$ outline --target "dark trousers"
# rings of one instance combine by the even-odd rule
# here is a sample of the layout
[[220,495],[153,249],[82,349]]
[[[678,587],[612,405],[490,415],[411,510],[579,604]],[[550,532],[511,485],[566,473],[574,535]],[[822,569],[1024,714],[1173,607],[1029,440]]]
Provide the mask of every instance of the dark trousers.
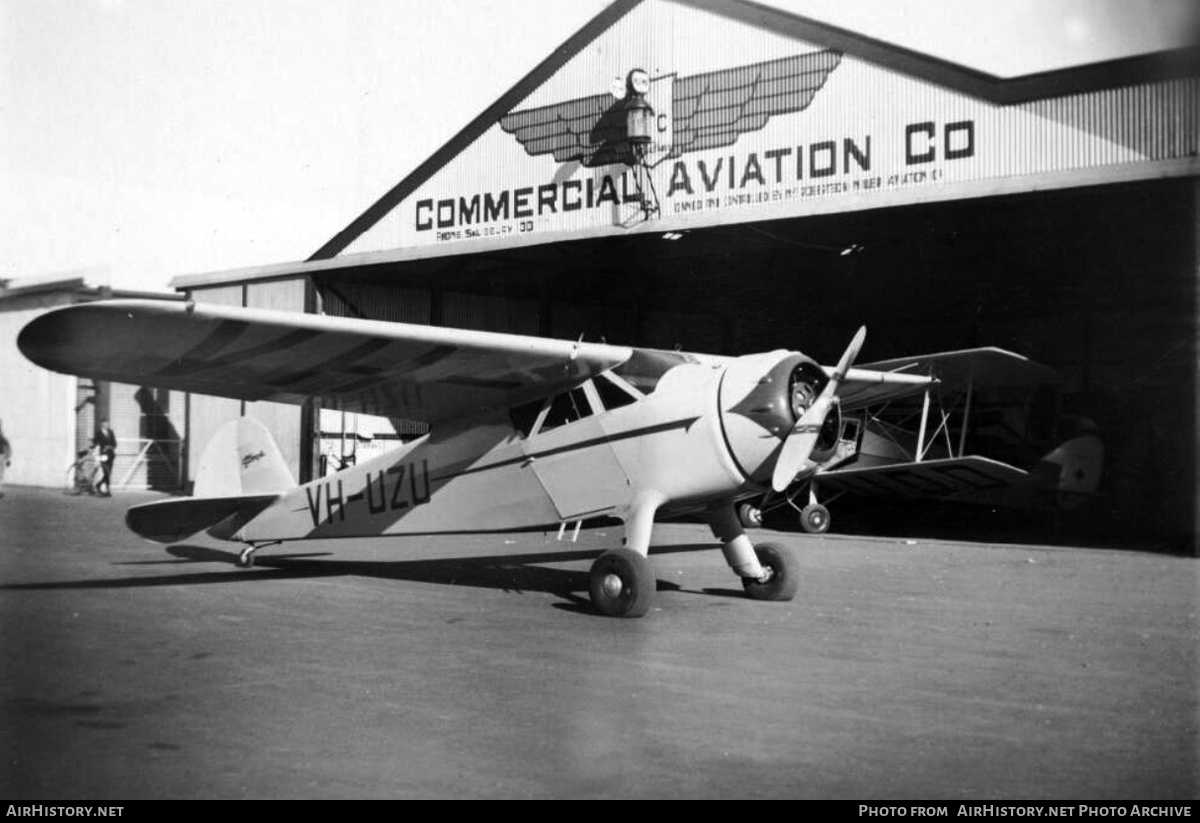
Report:
[[102,477],[96,485],[97,492],[101,491],[102,486],[105,492],[111,493],[110,478],[111,480],[112,467],[115,460],[115,453],[105,450],[101,454],[100,466],[102,471]]

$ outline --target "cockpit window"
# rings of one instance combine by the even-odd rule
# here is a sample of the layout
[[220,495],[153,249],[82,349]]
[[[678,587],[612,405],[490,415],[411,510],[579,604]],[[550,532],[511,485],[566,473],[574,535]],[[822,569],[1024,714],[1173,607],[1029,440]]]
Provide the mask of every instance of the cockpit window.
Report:
[[509,409],[510,418],[514,428],[524,437],[529,437],[532,432],[539,415],[546,403],[543,398],[529,403]]
[[549,409],[536,433],[542,433],[589,416],[592,412],[585,393],[581,388],[577,388],[556,396],[550,401]]
[[631,357],[624,363],[613,369],[613,372],[644,394],[652,393],[663,375],[676,366],[697,361],[684,353],[635,348]]
[[618,383],[619,377],[615,381],[608,375],[599,375],[594,379],[593,383],[604,409],[610,411],[636,402],[639,398],[634,394],[635,390],[622,380]]

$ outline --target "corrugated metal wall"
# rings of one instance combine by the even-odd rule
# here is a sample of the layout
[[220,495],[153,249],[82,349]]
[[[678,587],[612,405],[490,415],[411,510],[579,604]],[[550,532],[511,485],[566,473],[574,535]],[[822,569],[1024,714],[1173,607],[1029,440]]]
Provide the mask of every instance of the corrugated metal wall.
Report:
[[[192,394],[189,398],[187,441],[188,456],[187,465],[187,481],[193,482],[205,447],[220,426],[241,415],[242,403],[237,400]],[[243,306],[244,285],[196,289],[189,296],[198,303],[211,303],[228,306]]]
[[0,425],[13,450],[13,460],[5,475],[5,483],[62,488],[74,455],[75,406],[77,397],[78,378],[49,371],[36,366],[21,355],[16,344],[18,334],[27,323],[50,308],[71,302],[71,296],[58,293],[12,297],[0,302]]
[[451,327],[484,331],[494,331],[533,335],[538,334],[540,326],[540,308],[537,301],[499,296],[446,292],[443,296],[442,316],[444,325]]
[[[113,488],[149,488],[178,491],[182,483],[181,455],[182,451],[184,407],[180,404],[172,407],[172,398],[178,403],[181,395],[153,387],[109,383],[109,418],[113,430],[118,439],[118,449],[112,476]],[[95,427],[87,435],[89,443]]]
[[[355,317],[427,325],[432,323],[434,308],[431,290],[396,287],[381,287],[375,284],[358,282],[352,278],[330,280],[322,285],[323,309],[328,316]],[[426,434],[428,426],[420,421],[374,418],[361,424],[351,420],[347,424],[351,431],[366,430],[378,433],[381,440],[389,430],[397,437],[406,440]],[[339,431],[342,419],[339,415],[337,427]],[[326,443],[326,452],[330,451],[331,445]]]
[[[262,402],[245,403],[244,415],[258,420],[264,424],[272,434],[294,476],[299,478],[301,459],[301,443],[306,434],[301,429],[302,409],[296,405]],[[303,280],[292,280],[247,285],[245,303],[246,307],[304,312],[305,284]]]
[[[294,476],[299,479],[303,474],[301,462],[304,451],[303,411],[300,406],[262,402],[248,402],[193,394],[189,396],[187,464],[187,481],[194,481],[205,446],[221,425],[242,415],[262,421],[272,434]],[[301,312],[305,310],[306,286],[303,278],[260,283],[195,289],[190,295],[195,301],[225,305]]]

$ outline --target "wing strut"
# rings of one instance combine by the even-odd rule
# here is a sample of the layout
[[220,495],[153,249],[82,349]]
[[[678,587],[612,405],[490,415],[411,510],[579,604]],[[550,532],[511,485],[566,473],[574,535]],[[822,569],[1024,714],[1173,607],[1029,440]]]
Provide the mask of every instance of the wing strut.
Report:
[[967,436],[969,419],[973,395],[973,377],[968,381],[966,397],[961,430],[959,440],[958,455],[960,458],[965,456],[965,443]]
[[930,392],[928,386],[923,393],[923,402],[917,444],[915,455],[915,462],[922,462],[925,451],[925,441],[930,404]]

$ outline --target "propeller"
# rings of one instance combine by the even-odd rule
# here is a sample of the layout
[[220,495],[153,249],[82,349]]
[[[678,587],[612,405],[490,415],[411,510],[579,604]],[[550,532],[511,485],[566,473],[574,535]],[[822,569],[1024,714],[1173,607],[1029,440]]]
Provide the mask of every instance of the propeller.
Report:
[[865,339],[866,331],[865,325],[859,329],[841,358],[833,374],[817,398],[796,423],[784,442],[772,474],[772,487],[775,492],[783,492],[806,466],[809,457],[819,437],[826,418],[836,402],[836,394],[840,384],[857,356]]

